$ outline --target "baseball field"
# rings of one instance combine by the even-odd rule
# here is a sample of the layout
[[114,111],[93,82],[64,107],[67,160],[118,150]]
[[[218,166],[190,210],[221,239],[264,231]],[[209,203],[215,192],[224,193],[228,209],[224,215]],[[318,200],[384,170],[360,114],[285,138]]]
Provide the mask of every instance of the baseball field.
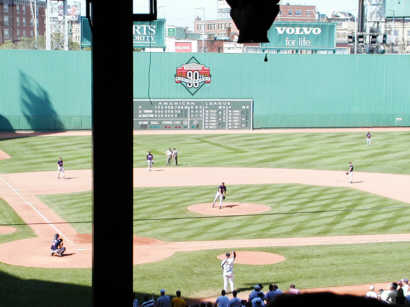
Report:
[[[257,130],[253,132],[163,133],[142,132],[134,136],[134,290],[141,296],[146,293],[159,294],[159,289],[165,288],[170,295],[180,288],[184,297],[211,300],[218,295],[223,284],[219,257],[227,251],[236,250],[239,256],[234,267],[236,287],[243,298],[254,285],[276,283],[285,291],[291,282],[304,291],[312,291],[325,288],[340,293],[364,294],[371,283],[384,288],[388,283],[408,276],[408,246],[410,239],[410,151],[408,144],[410,129],[404,128],[391,129],[373,128],[371,145],[366,144],[366,129],[305,130]],[[0,134],[0,297],[4,306],[43,306],[50,296],[65,297],[59,306],[89,306],[91,301],[91,249],[92,215],[91,136],[88,131],[52,134]],[[52,238],[57,231],[64,237],[68,255],[62,257],[51,257],[49,251]],[[211,207],[217,186],[225,181],[228,191],[222,209]],[[170,147],[178,149],[179,165],[167,166],[165,152]],[[64,158],[65,179],[57,179],[57,158]],[[145,157],[148,150],[154,154],[154,169],[148,172]],[[351,160],[355,168],[352,184],[345,173]],[[118,196],[118,204],[94,204],[94,206],[111,205],[113,210],[124,205]],[[117,180],[108,174],[106,180]]]

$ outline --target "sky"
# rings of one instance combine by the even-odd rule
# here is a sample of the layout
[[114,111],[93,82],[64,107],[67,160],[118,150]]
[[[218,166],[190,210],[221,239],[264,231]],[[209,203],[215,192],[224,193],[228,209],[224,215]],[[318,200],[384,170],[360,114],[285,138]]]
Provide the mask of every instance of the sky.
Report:
[[[195,17],[198,16],[203,17],[204,14],[206,19],[212,19],[217,17],[217,0],[157,0],[158,12],[158,18],[167,18],[167,24],[177,26],[189,27],[192,28]],[[330,15],[334,11],[348,11],[357,16],[358,4],[358,0],[281,0],[281,4],[289,3],[292,4],[299,4],[316,5],[318,11]],[[140,10],[147,10],[147,6],[148,0],[134,0],[135,7],[137,4]],[[82,4],[82,15],[85,15],[85,0],[81,0]]]

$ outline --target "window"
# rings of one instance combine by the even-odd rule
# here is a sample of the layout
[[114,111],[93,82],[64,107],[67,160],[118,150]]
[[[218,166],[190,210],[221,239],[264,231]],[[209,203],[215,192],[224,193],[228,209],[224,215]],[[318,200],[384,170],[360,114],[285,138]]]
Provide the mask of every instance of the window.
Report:
[[16,19],[17,26],[20,26],[20,20],[19,15]]
[[312,16],[313,15],[312,12],[313,11],[307,10],[305,12],[306,17],[307,16]]
[[30,30],[30,36],[33,37],[34,35],[33,30]]
[[20,5],[16,5],[16,12],[19,13],[20,7]]
[[292,9],[289,9],[288,12],[288,16],[292,16]]
[[302,11],[300,9],[296,9],[295,11],[295,15],[297,16],[301,16],[302,15]]
[[398,36],[399,34],[398,30],[394,30],[394,36]]
[[6,27],[4,30],[4,39],[7,40],[9,39],[9,31]]
[[3,9],[4,13],[8,13],[9,12],[9,8],[7,3],[4,3],[3,5]]
[[22,13],[25,14],[26,10],[26,8],[23,4],[22,9]]
[[26,26],[26,18],[23,18],[23,26]]
[[410,30],[407,31],[407,36],[410,37]]
[[5,15],[4,16],[4,25],[7,26],[9,25],[9,16]]

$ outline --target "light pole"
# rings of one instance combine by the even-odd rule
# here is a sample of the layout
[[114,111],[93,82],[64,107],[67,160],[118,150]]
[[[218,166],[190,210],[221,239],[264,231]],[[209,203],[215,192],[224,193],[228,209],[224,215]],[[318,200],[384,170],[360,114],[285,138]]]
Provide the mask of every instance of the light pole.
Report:
[[203,7],[199,7],[195,9],[202,10],[203,23],[202,44],[202,51],[204,54],[205,50],[205,41],[204,43],[205,35],[205,8]]

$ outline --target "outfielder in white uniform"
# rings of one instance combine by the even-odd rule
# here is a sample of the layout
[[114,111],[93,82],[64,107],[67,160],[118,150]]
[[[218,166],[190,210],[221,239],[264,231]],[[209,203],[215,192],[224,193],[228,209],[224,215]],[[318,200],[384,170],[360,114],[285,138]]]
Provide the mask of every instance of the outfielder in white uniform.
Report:
[[215,205],[216,200],[219,198],[219,209],[222,209],[222,202],[225,198],[226,197],[226,193],[227,189],[223,181],[222,184],[218,186],[218,188],[213,202],[212,207],[212,209]]
[[57,162],[58,170],[57,179],[60,179],[60,174],[63,179],[64,177],[64,168],[63,161],[61,157],[60,156]]
[[234,262],[236,258],[236,252],[232,250],[232,256],[231,253],[227,252],[226,255],[225,259],[221,262],[221,267],[223,271],[224,289],[227,293],[228,289],[228,282],[229,284],[232,292],[234,289],[234,279],[233,268]]

